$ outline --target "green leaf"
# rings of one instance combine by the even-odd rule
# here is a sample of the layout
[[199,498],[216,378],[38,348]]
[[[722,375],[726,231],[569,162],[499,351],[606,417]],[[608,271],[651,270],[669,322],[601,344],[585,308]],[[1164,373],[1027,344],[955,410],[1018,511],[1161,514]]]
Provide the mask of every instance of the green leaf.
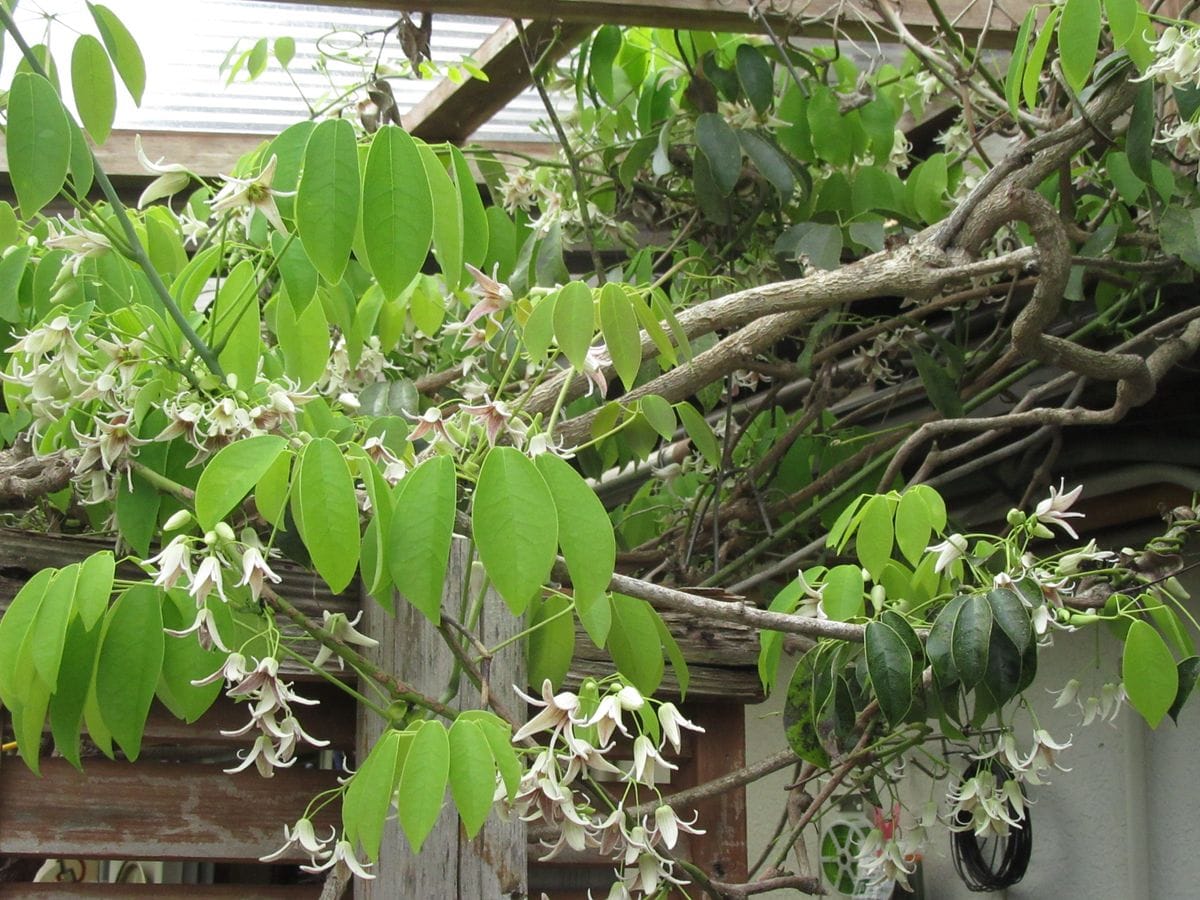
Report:
[[[162,499],[160,492],[139,474],[133,474],[127,479],[120,479],[117,486],[116,519],[122,536],[141,557],[149,556],[149,546],[157,526],[157,518]],[[143,462],[150,464],[148,457],[152,451],[161,456],[166,451],[166,445],[160,443],[144,448],[140,457]]]
[[722,459],[720,446],[712,429],[705,418],[687,401],[681,401],[673,407],[693,444],[708,464],[716,468],[720,468]]
[[115,80],[108,56],[100,41],[86,33],[77,39],[73,49],[71,62],[72,84],[76,107],[84,127],[97,144],[103,144],[111,131],[116,109],[116,97]]
[[1165,208],[1159,222],[1159,234],[1163,252],[1177,256],[1188,265],[1195,269],[1200,269],[1200,209],[1185,209],[1175,205]]
[[403,596],[435,625],[440,624],[440,610],[453,532],[456,501],[456,483],[454,461],[450,456],[434,456],[419,465],[399,483],[387,541],[387,557],[393,583]]
[[521,614],[548,578],[555,559],[559,529],[553,496],[535,465],[520,452],[510,447],[494,447],[488,453],[481,467],[472,506],[472,531],[480,558],[491,580],[515,616]]
[[26,273],[26,268],[32,249],[28,246],[17,246],[0,259],[0,318],[11,323],[21,323],[26,315],[21,303],[19,291],[22,280]]
[[640,331],[636,314],[631,299],[620,284],[609,282],[601,290],[599,302],[601,329],[605,345],[618,374],[627,391],[632,389],[640,368],[642,359]]
[[1176,696],[1169,711],[1172,720],[1178,724],[1178,717],[1194,689],[1200,676],[1200,657],[1191,656],[1179,661],[1177,668],[1179,684]]
[[893,529],[891,504],[886,496],[876,494],[866,504],[855,538],[857,556],[863,567],[867,569],[873,580],[878,581],[885,565],[890,560],[893,541]]
[[909,489],[902,493],[895,516],[895,537],[897,545],[907,560],[915,565],[921,558],[930,542],[931,526],[927,504],[919,492]]
[[1101,27],[1101,9],[1097,0],[1065,0],[1058,30],[1059,58],[1064,78],[1076,95],[1088,81],[1095,63],[1098,50]]
[[75,600],[81,564],[75,563],[62,568],[48,585],[30,633],[31,648],[34,667],[41,680],[53,690],[57,685],[60,664],[62,659],[68,626],[75,613]]
[[740,177],[742,165],[741,147],[737,135],[724,118],[715,113],[703,113],[697,121],[695,135],[696,144],[708,163],[713,182],[722,196],[730,196]]
[[145,723],[162,668],[164,649],[163,623],[158,589],[148,585],[134,585],[120,596],[107,615],[96,675],[96,694],[101,714],[117,743],[131,761],[138,757]]
[[[206,678],[224,664],[227,655],[215,649],[205,650],[192,634],[181,637],[173,636],[165,640],[161,679],[156,691],[159,698],[175,716],[190,724],[196,721],[211,707],[223,690],[222,680],[200,685],[193,682]],[[164,629],[180,631],[190,628],[196,616],[196,603],[182,591],[170,591],[163,598],[162,612]],[[221,604],[219,597],[208,601],[212,604]]]
[[984,594],[976,594],[966,597],[954,621],[951,639],[951,651],[954,665],[965,688],[972,688],[983,680],[987,671],[993,617],[989,603]]
[[1016,120],[1020,101],[1022,78],[1029,50],[1029,41],[1032,30],[1036,24],[1037,7],[1030,7],[1026,13],[1017,34],[1005,79],[1005,97],[1010,114]]
[[[558,518],[558,539],[571,579],[575,601],[579,610],[581,620],[598,646],[603,646],[610,618],[607,613],[608,603],[606,593],[614,571],[616,555],[616,543],[611,522],[602,502],[593,490],[571,465],[555,455],[547,453],[537,456],[534,461],[553,498]],[[598,606],[603,606],[604,611],[591,614]],[[536,678],[531,683],[540,683]]]
[[814,710],[813,691],[816,680],[815,666],[822,656],[820,648],[816,647],[805,653],[798,662],[790,680],[783,713],[783,723],[788,744],[801,759],[823,770],[829,767],[831,760],[820,739]]
[[463,233],[463,261],[478,268],[483,265],[487,252],[489,240],[488,221],[481,195],[468,162],[460,149],[455,144],[450,144],[451,170],[461,210]]
[[776,241],[774,247],[775,254],[786,260],[803,262],[806,267],[811,266],[816,269],[831,270],[839,267],[843,245],[842,229],[837,225],[809,222],[802,222],[785,230]]
[[317,571],[335,593],[339,593],[349,585],[357,568],[360,545],[359,515],[353,480],[342,452],[333,440],[319,437],[308,444],[301,458],[293,501],[298,500],[301,536]]
[[864,582],[861,567],[853,565],[839,565],[829,571],[824,580],[824,588],[822,592],[822,607],[829,618],[838,621],[846,621],[864,615]]
[[419,148],[432,198],[433,218],[433,242],[434,252],[448,289],[457,290],[463,283],[464,271],[464,228],[462,208],[458,193],[447,170],[433,150],[421,143]]
[[763,177],[776,189],[783,204],[790,201],[795,191],[795,177],[791,167],[786,158],[769,140],[754,132],[744,130],[737,132],[742,148]]
[[613,73],[614,64],[622,43],[621,31],[616,25],[605,25],[598,30],[593,39],[589,58],[588,73],[597,92],[605,102],[612,104],[616,102]]
[[42,569],[26,581],[12,601],[0,621],[0,702],[11,708],[17,705],[25,698],[27,689],[34,674],[32,656],[22,658],[21,649],[32,632],[36,616],[51,581],[56,573],[57,569]]
[[612,626],[609,633],[607,647],[617,670],[645,695],[649,696],[658,689],[664,675],[664,659],[661,642],[654,622],[655,614],[645,601],[616,593],[612,594]]
[[959,673],[953,657],[952,641],[955,623],[966,599],[964,594],[952,599],[937,616],[926,641],[925,650],[929,658],[935,677],[942,688],[949,687],[959,679]]
[[[286,69],[295,56],[295,40],[287,36],[276,38],[272,46],[274,55],[281,66]],[[385,128],[394,126],[384,126]]]
[[85,630],[91,631],[107,610],[114,581],[115,567],[114,552],[106,550],[93,553],[81,565],[76,593],[76,607]]
[[10,177],[23,218],[28,219],[38,212],[55,197],[63,186],[69,169],[71,149],[71,132],[69,119],[55,90],[44,77],[22,72],[14,75],[8,96],[7,121],[5,132],[7,158]]
[[1142,716],[1151,728],[1156,728],[1171,708],[1179,689],[1179,673],[1170,651],[1156,629],[1144,621],[1136,620],[1131,623],[1126,637],[1122,661],[1122,672],[1125,689],[1130,703]]
[[409,734],[388,728],[378,739],[355,773],[346,790],[342,804],[342,818],[346,839],[352,843],[360,843],[371,860],[378,862],[382,835],[400,775],[398,770],[404,759],[404,752],[412,739]]
[[289,493],[293,455],[290,450],[278,455],[274,461],[265,471],[255,484],[254,493],[255,508],[260,516],[274,527],[281,527]]
[[1119,49],[1125,45],[1134,33],[1137,24],[1139,5],[1138,0],[1104,0],[1104,7],[1113,39],[1115,48]]
[[686,695],[690,682],[690,672],[686,660],[678,643],[663,619],[658,613],[651,609],[652,614],[660,642],[675,673],[681,699],[686,699]]
[[294,313],[292,302],[275,304],[275,329],[284,362],[284,373],[304,387],[310,387],[323,376],[330,356],[330,334],[322,303],[310,301],[298,316]]
[[496,767],[483,725],[470,719],[458,718],[449,729],[449,781],[452,795],[468,839],[474,838],[485,822],[491,810],[496,783]]
[[737,48],[735,62],[737,74],[742,90],[758,113],[763,114],[771,106],[774,95],[773,73],[771,65],[761,51],[753,45],[742,43]]
[[912,346],[911,351],[913,360],[928,396],[937,411],[947,418],[957,418],[963,416],[963,403],[959,393],[957,380],[926,351],[918,346]]
[[1037,95],[1040,78],[1051,41],[1053,37],[1061,8],[1053,7],[1049,12],[1027,61],[1022,80],[1022,91],[1027,106],[1031,109],[1037,107]]
[[195,509],[197,520],[203,529],[210,530],[230,512],[254,487],[286,449],[287,440],[277,435],[259,435],[234,442],[221,449],[205,467],[196,486]]
[[917,166],[907,180],[907,188],[910,200],[918,216],[927,223],[937,222],[945,215],[947,208],[945,196],[948,189],[948,174],[946,154],[936,153]]
[[397,297],[421,270],[432,242],[434,214],[428,181],[417,145],[403,129],[391,124],[384,126],[374,135],[367,158],[363,187],[362,227],[367,260],[386,297]]
[[512,731],[508,724],[491,713],[483,710],[467,710],[457,718],[455,722],[472,721],[480,726],[486,738],[498,771],[505,786],[507,795],[510,800],[514,797],[519,786],[523,768],[518,760],[516,749],[511,742]]
[[359,163],[353,126],[345,119],[329,119],[319,123],[312,131],[305,149],[303,169],[298,186],[295,207],[296,230],[306,253],[320,274],[331,284],[339,283],[346,269],[359,215],[360,196]]
[[1016,593],[1005,588],[990,590],[986,596],[991,609],[993,620],[1010,640],[1019,653],[1023,652],[1036,641],[1029,615],[1024,605]]
[[88,7],[100,33],[101,37],[117,71],[136,105],[140,106],[145,87],[146,75],[144,59],[137,43],[123,23],[113,12],[103,5],[88,3]]
[[548,679],[556,687],[561,685],[567,674],[574,651],[575,641],[574,619],[569,613],[570,601],[563,596],[553,595],[541,600],[535,598],[528,612],[528,626],[529,630],[527,659],[529,683],[539,685]]
[[398,809],[400,824],[414,852],[419,852],[440,814],[449,776],[450,750],[448,735],[439,721],[423,721],[413,737],[404,764],[399,784]]
[[879,621],[871,621],[866,625],[865,641],[867,669],[882,711],[890,724],[894,727],[903,721],[913,703],[914,660],[906,643],[894,629]]
[[80,738],[84,706],[94,674],[102,629],[85,627],[81,617],[75,617],[70,622],[66,636],[63,657],[55,692],[50,702],[51,728],[57,750],[75,767],[80,768]]
[[593,296],[590,288],[582,282],[572,281],[564,286],[559,292],[553,308],[553,322],[555,339],[560,349],[577,372],[584,372],[587,352],[595,332],[595,313]]
[[675,414],[669,402],[659,395],[649,394],[639,398],[639,408],[641,413],[660,436],[667,440],[673,439],[675,432],[677,421]]

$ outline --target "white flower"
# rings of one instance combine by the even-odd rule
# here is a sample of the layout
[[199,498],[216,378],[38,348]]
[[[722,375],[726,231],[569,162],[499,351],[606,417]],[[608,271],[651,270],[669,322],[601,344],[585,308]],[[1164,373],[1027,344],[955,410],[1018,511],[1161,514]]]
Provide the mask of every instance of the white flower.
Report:
[[44,246],[51,249],[63,249],[70,253],[70,263],[72,274],[77,275],[81,264],[85,259],[101,256],[113,249],[107,236],[89,229],[76,220],[67,221],[59,217],[57,224],[53,221],[48,222],[49,237],[44,241]]
[[1059,752],[1072,746],[1071,737],[1061,743],[1056,742],[1051,735],[1043,729],[1038,728],[1034,733],[1034,745],[1029,755],[1023,762],[1022,768],[1025,772],[1025,780],[1036,785],[1047,783],[1041,776],[1043,772],[1047,772],[1053,769],[1065,772],[1071,771],[1057,763],[1057,756]]
[[680,819],[673,808],[664,803],[655,810],[653,831],[656,836],[660,837],[668,849],[673,849],[677,842],[679,833],[684,832],[697,835],[704,834],[704,830],[694,828],[699,816],[697,811],[691,821]]
[[1050,693],[1057,693],[1057,698],[1052,708],[1057,709],[1062,708],[1069,705],[1075,701],[1080,687],[1080,681],[1075,678],[1071,678],[1059,692],[1050,691]]
[[663,733],[663,745],[669,741],[676,753],[680,752],[681,746],[680,727],[700,733],[704,733],[705,729],[695,724],[681,715],[673,703],[669,702],[663,702],[658,709],[658,717]]
[[301,870],[310,873],[318,873],[326,871],[334,867],[338,862],[342,862],[356,876],[365,880],[370,880],[376,877],[365,870],[371,865],[361,863],[354,854],[354,849],[350,842],[343,839],[338,841],[332,854],[325,862],[319,865],[301,866]]
[[159,553],[145,561],[145,565],[157,565],[159,570],[154,579],[154,584],[168,590],[174,587],[182,577],[191,582],[190,552],[188,546],[188,536],[180,535],[171,540]]
[[678,767],[664,759],[649,737],[643,734],[635,738],[633,746],[633,764],[626,779],[645,784],[652,784],[655,779],[656,768],[677,769]]
[[254,546],[247,546],[243,552],[242,559],[242,577],[235,586],[248,586],[255,601],[259,601],[264,585],[264,580],[268,580],[273,583],[280,583],[282,579],[269,567],[261,550]]
[[542,702],[530,696],[513,686],[517,693],[530,704],[544,708],[512,736],[512,743],[518,743],[539,731],[559,731],[570,723],[572,715],[579,706],[579,697],[572,692],[553,693],[553,685],[549,679],[545,679],[542,686]]
[[286,233],[287,230],[281,218],[275,203],[275,196],[290,196],[290,194],[273,190],[271,186],[277,164],[277,157],[273,154],[257,177],[251,179],[222,176],[226,183],[213,199],[211,206],[213,214],[240,209],[251,209],[261,211],[276,230]]
[[640,692],[632,686],[626,685],[616,692],[607,694],[600,702],[594,714],[584,724],[589,726],[596,725],[599,744],[607,744],[615,730],[619,730],[622,734],[628,737],[629,733],[622,723],[622,711],[634,711],[641,708],[646,703]]
[[263,778],[273,778],[274,768],[287,768],[294,764],[296,758],[286,759],[277,750],[268,736],[264,734],[258,736],[249,751],[238,751],[238,756],[242,761],[236,766],[222,770],[228,774],[234,774],[242,771],[254,764]]
[[318,859],[323,859],[329,856],[331,851],[327,850],[327,845],[336,835],[336,831],[331,827],[331,837],[322,841],[316,836],[314,826],[311,820],[306,817],[301,817],[296,823],[294,827],[284,826],[285,836],[287,840],[285,844],[277,850],[265,856],[258,858],[263,862],[269,862],[280,858],[294,846],[298,845],[309,854],[312,864],[316,865]]
[[1049,497],[1039,502],[1034,510],[1034,516],[1040,524],[1047,525],[1053,524],[1057,525],[1073,538],[1077,539],[1078,535],[1065,519],[1084,516],[1080,512],[1067,512],[1081,494],[1082,485],[1078,486],[1069,492],[1064,492],[1064,484],[1061,480],[1057,490],[1051,485]]
[[215,590],[223,602],[229,602],[223,591],[223,585],[221,572],[222,568],[221,560],[215,555],[209,555],[202,560],[197,568],[189,593],[199,604],[203,604],[211,592]]
[[192,176],[188,169],[180,164],[165,164],[160,160],[152,163],[143,151],[140,135],[135,135],[135,149],[140,165],[148,172],[157,176],[144,190],[138,199],[137,206],[140,209],[157,200],[174,195],[188,185]]
[[[343,642],[369,648],[378,646],[378,641],[359,632],[355,627],[363,615],[361,609],[352,621],[348,619],[345,614],[340,612],[331,614],[328,610],[323,610],[323,628],[334,637]],[[317,667],[323,666],[333,655],[332,650],[322,644],[312,664]],[[340,670],[343,665],[342,660],[338,656],[338,666]]]
[[927,547],[925,552],[936,552],[938,556],[934,566],[935,572],[939,573],[943,571],[955,561],[966,554],[968,547],[967,539],[962,534],[951,534],[941,543]]

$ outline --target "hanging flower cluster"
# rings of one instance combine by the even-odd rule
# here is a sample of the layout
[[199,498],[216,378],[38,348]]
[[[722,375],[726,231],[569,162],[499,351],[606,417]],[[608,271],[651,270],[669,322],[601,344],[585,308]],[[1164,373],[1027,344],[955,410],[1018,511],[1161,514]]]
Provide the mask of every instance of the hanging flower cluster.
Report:
[[[677,768],[663,755],[668,744],[678,753],[682,745],[681,729],[704,731],[679,713],[674,704],[646,698],[634,687],[613,682],[601,696],[599,683],[587,680],[578,694],[566,690],[556,694],[548,679],[543,684],[541,700],[521,694],[531,704],[542,709],[512,737],[517,745],[536,734],[549,732],[549,738],[523,776],[510,809],[525,822],[543,821],[557,829],[558,837],[541,859],[550,860],[567,848],[577,851],[595,849],[616,863],[618,879],[607,897],[652,896],[665,886],[685,884],[668,854],[676,845],[680,832],[700,834],[695,820],[681,819],[670,805],[663,803],[639,821],[632,821],[623,808],[626,798],[635,803],[640,789],[648,789],[658,795],[654,786],[662,771]],[[582,780],[619,780],[627,784],[625,797],[610,810],[598,810],[582,791]],[[617,732],[632,741],[633,759],[620,767],[610,760]],[[655,739],[643,729],[652,721],[659,736]],[[650,703],[658,707],[648,718],[646,709]],[[497,793],[497,801],[505,797],[502,786]]]
[[297,746],[302,741],[316,747],[325,747],[330,742],[317,739],[305,732],[292,710],[291,704],[316,705],[319,701],[302,697],[292,689],[292,684],[279,678],[279,661],[273,657],[264,657],[249,671],[244,655],[236,652],[230,654],[220,668],[207,677],[192,682],[198,686],[224,679],[228,685],[226,693],[231,699],[248,701],[251,709],[250,721],[240,729],[222,732],[225,736],[240,737],[258,732],[249,751],[239,751],[240,764],[224,771],[231,773],[241,772],[253,764],[264,778],[272,778],[275,768],[286,768],[294,764]]

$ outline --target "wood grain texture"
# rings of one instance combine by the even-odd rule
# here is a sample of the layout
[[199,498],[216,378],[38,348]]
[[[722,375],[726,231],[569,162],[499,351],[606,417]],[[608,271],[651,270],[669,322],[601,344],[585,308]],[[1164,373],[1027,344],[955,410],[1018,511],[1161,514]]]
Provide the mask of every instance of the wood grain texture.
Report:
[[149,900],[191,900],[195,898],[233,898],[237,900],[317,900],[320,893],[320,885],[267,885],[117,884],[81,884],[0,884],[0,900],[16,900],[26,898],[37,898],[41,900],[79,900],[83,898],[102,898],[106,900],[117,900],[121,898],[145,898]]
[[[504,898],[525,896],[527,879],[524,823],[502,821],[494,811],[476,838],[468,841],[459,826],[456,812],[448,794],[440,817],[419,856],[414,856],[395,819],[389,821],[384,831],[381,856],[374,881],[355,883],[355,900],[405,900],[418,897]],[[371,600],[364,603],[364,625],[381,643],[371,651],[371,659],[418,689],[438,697],[446,687],[453,669],[452,656],[434,627],[408,603],[397,596],[394,618]],[[524,659],[518,642],[495,656],[490,665],[490,684],[512,709],[522,709],[511,685],[524,683]],[[510,615],[497,594],[488,591],[479,627],[480,639],[490,647],[516,632],[520,623]],[[443,608],[457,614],[463,605],[462,587],[471,570],[467,542],[455,538],[442,600]],[[373,713],[360,709],[358,722],[359,758],[363,758],[382,731],[382,722]],[[478,708],[481,699],[465,677],[460,677],[457,704],[462,708]]]
[[[60,759],[42,759],[42,778],[12,759],[0,763],[0,856],[78,857],[104,859],[144,859],[254,862],[283,844],[282,824],[296,822],[313,795],[336,786],[335,772],[295,767],[277,771],[273,779],[263,779],[253,770],[229,776],[217,766],[146,761],[135,765],[103,759],[88,759],[82,774]],[[316,818],[319,831],[338,821],[337,804],[326,807]],[[305,862],[303,853],[285,856],[282,862]]]

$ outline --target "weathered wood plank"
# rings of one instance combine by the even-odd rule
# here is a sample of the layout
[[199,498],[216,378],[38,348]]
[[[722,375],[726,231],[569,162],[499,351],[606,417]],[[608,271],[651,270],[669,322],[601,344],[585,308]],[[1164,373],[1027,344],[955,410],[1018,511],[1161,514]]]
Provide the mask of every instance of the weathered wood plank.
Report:
[[[756,670],[708,666],[689,666],[690,681],[687,695],[689,699],[733,700],[743,705],[760,702],[765,698]],[[577,657],[572,664],[566,680],[568,687],[576,688],[584,677],[600,677],[612,674],[613,668],[611,661],[583,659]],[[668,663],[658,695],[679,698],[679,683]]]
[[[403,125],[410,133],[427,141],[463,142],[530,85],[526,60],[515,24],[509,19],[471,55],[488,76],[488,81],[473,78],[457,83],[445,78],[403,117]],[[524,30],[534,59],[558,60],[583,39],[595,26],[585,23],[558,23],[543,20],[530,23]],[[549,55],[542,57],[547,47],[551,47]]]
[[[419,8],[438,14],[477,15],[501,18],[544,19],[595,25],[607,24],[747,33],[762,32],[761,21],[748,15],[748,4],[716,0],[423,0]],[[760,5],[771,25],[778,33],[822,37],[830,34],[830,23],[837,18],[840,29],[853,36],[865,36],[873,27],[881,40],[887,39],[877,26],[879,21],[869,1],[861,0],[781,0]],[[964,37],[974,41],[988,21],[989,7],[995,6],[989,31],[995,43],[1011,40],[1031,2],[1024,0],[995,3],[972,0],[943,0],[940,7]],[[910,0],[902,4],[904,21],[920,37],[930,37],[938,28],[938,22],[926,0]],[[298,0],[321,5],[397,9],[396,0]]]
[[[374,882],[355,882],[355,897],[359,900],[404,900],[415,897],[524,897],[527,878],[524,823],[501,821],[494,811],[475,840],[467,841],[459,826],[456,813],[448,798],[441,815],[419,856],[414,856],[395,819],[388,822],[384,832],[381,857]],[[394,619],[374,603],[365,603],[364,624],[381,643],[369,653],[376,663],[418,688],[438,697],[445,690],[453,670],[453,658],[440,636],[424,616],[398,597]],[[524,658],[516,642],[491,660],[490,685],[514,709],[520,709],[512,685],[524,683]],[[493,591],[487,592],[479,626],[480,639],[490,646],[515,633],[519,625]],[[465,540],[454,540],[442,601],[444,609],[458,611],[462,602],[462,586],[470,574],[470,554]],[[363,758],[383,730],[378,715],[359,709],[359,759]],[[460,676],[458,702],[465,708],[477,707],[481,699],[465,678]]]
[[155,900],[190,900],[194,898],[237,898],[241,900],[317,900],[321,890],[320,885],[238,885],[232,884],[212,885],[130,884],[81,884],[0,884],[0,900],[16,900],[29,897],[41,900],[78,900],[82,898],[104,898],[110,900],[121,898],[151,898]]
[[[134,765],[102,759],[88,759],[82,774],[62,759],[42,759],[40,778],[12,759],[0,765],[0,856],[77,857],[103,859],[143,859],[254,862],[283,844],[282,826],[298,820],[312,796],[336,786],[336,772],[295,767],[277,770],[273,779],[263,779],[253,770],[229,776],[216,766],[145,762]],[[337,823],[339,806],[331,803],[315,817],[319,829]],[[287,854],[282,862],[307,862],[303,853]]]

